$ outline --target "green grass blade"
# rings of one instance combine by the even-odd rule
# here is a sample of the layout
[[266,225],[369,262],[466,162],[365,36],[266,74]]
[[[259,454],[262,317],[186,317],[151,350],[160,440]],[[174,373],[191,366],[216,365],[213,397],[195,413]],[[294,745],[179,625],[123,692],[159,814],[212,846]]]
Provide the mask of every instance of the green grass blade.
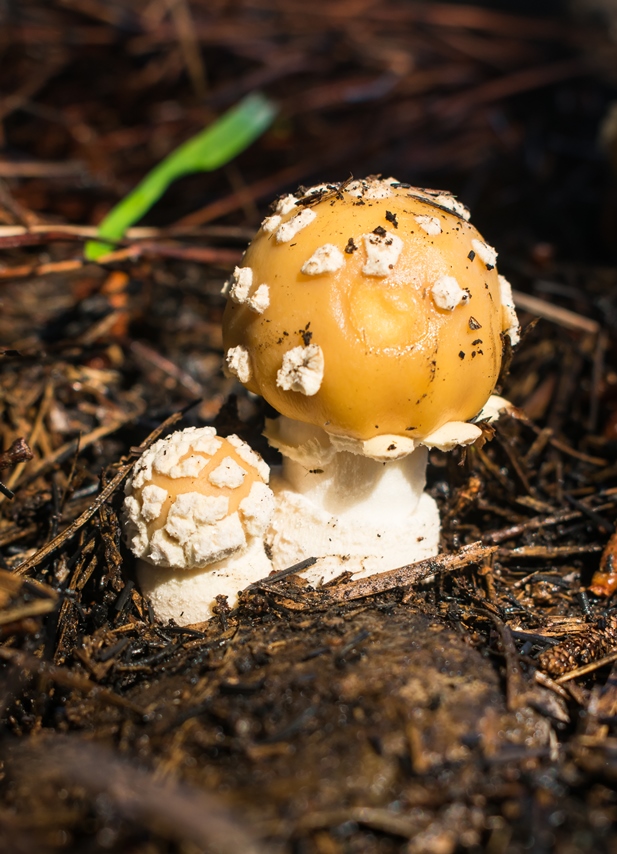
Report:
[[[253,93],[243,99],[211,125],[181,145],[146,175],[139,185],[111,210],[99,227],[98,237],[116,241],[121,239],[127,228],[137,222],[161,197],[172,182],[185,175],[196,172],[214,170],[228,163],[245,149],[267,129],[277,112],[276,106],[261,93]],[[111,251],[113,247],[109,244],[98,240],[86,242],[84,255],[87,260],[94,261]]]

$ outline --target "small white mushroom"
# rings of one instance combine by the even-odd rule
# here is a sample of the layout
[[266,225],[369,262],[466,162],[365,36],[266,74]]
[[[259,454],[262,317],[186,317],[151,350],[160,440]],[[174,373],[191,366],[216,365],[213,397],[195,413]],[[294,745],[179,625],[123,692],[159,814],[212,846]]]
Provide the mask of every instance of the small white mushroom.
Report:
[[[268,574],[272,566],[263,548],[263,537],[273,512],[273,495],[266,482],[269,475],[268,466],[238,437],[219,438],[213,429],[206,427],[181,431],[155,443],[144,455],[125,489],[124,519],[127,543],[139,561],[138,576],[160,617],[185,622],[208,618],[215,597],[222,594],[234,600],[239,589]],[[166,475],[159,472],[168,456],[174,461]],[[190,460],[200,460],[189,472],[185,464]],[[182,572],[187,572],[187,586],[182,585]],[[173,476],[178,469],[184,470],[181,476]]]
[[298,346],[284,353],[282,365],[277,373],[276,384],[284,390],[298,392],[307,396],[311,396],[317,393],[320,389],[324,373],[324,359],[321,347],[310,343],[307,347]]
[[305,262],[301,268],[301,272],[306,275],[317,276],[335,272],[343,266],[345,262],[343,254],[336,246],[330,243],[327,243],[317,249],[309,259]]

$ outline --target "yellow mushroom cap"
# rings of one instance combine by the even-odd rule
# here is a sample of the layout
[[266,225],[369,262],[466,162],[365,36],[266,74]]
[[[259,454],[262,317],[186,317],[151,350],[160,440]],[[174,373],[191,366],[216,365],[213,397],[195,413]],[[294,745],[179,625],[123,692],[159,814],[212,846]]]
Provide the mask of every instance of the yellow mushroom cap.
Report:
[[183,569],[203,568],[243,549],[251,538],[261,537],[268,525],[274,508],[272,492],[268,486],[269,468],[249,446],[235,435],[224,438],[217,436],[213,427],[180,430],[157,442],[143,454],[125,488],[124,512],[128,545],[135,555],[156,566]]
[[467,220],[467,210],[448,193],[417,189],[393,180],[368,179],[345,185],[326,185],[309,190],[302,198],[285,197],[260,229],[228,284],[228,300],[222,325],[226,368],[250,390],[261,395],[284,416],[323,428],[328,433],[363,440],[392,434],[420,440],[450,422],[466,421],[478,414],[492,392],[499,373],[502,349],[501,333],[513,328],[511,307],[502,308],[502,291],[495,266],[496,253]]

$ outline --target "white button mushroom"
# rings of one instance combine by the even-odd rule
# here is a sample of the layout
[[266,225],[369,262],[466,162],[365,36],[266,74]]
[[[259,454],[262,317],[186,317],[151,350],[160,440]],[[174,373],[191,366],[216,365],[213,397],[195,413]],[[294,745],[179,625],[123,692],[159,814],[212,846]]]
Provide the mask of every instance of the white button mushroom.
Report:
[[197,622],[208,618],[217,595],[225,595],[233,602],[241,588],[270,573],[272,566],[264,551],[263,538],[274,509],[273,493],[268,486],[269,468],[238,436],[218,437],[212,427],[180,430],[157,442],[143,454],[126,485],[124,509],[126,540],[134,555],[139,558],[138,576],[142,590],[150,599],[156,614],[163,619],[173,619],[182,624]]

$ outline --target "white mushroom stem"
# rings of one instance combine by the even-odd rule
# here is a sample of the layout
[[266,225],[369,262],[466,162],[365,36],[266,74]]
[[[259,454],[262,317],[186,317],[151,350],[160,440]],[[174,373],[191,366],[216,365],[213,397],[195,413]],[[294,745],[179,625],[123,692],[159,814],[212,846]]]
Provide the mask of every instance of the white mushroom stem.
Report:
[[416,508],[424,491],[428,451],[425,447],[420,447],[402,459],[382,462],[345,451],[335,453],[330,463],[324,463],[317,469],[307,469],[305,465],[288,458],[284,458],[282,468],[282,478],[292,489],[328,512],[349,523],[364,524],[384,520],[396,525],[398,521],[407,520],[410,512]]
[[281,450],[283,457],[281,475],[274,478],[271,485],[275,494],[276,508],[267,537],[275,570],[279,570],[308,557],[323,558],[304,575],[309,581],[329,580],[347,569],[358,577],[408,564],[438,554],[439,516],[435,501],[424,492],[428,449],[420,447],[403,457],[385,462],[347,451],[338,451],[326,432],[283,416],[268,425],[266,433],[270,442]]
[[245,549],[202,569],[181,569],[175,570],[154,566],[141,559],[137,561],[137,579],[143,594],[149,599],[157,617],[165,622],[172,619],[180,625],[184,625],[202,622],[210,617],[218,595],[227,596],[231,607],[237,603],[237,593],[252,583],[268,576],[272,570],[272,565],[265,552],[262,538],[251,540]]

